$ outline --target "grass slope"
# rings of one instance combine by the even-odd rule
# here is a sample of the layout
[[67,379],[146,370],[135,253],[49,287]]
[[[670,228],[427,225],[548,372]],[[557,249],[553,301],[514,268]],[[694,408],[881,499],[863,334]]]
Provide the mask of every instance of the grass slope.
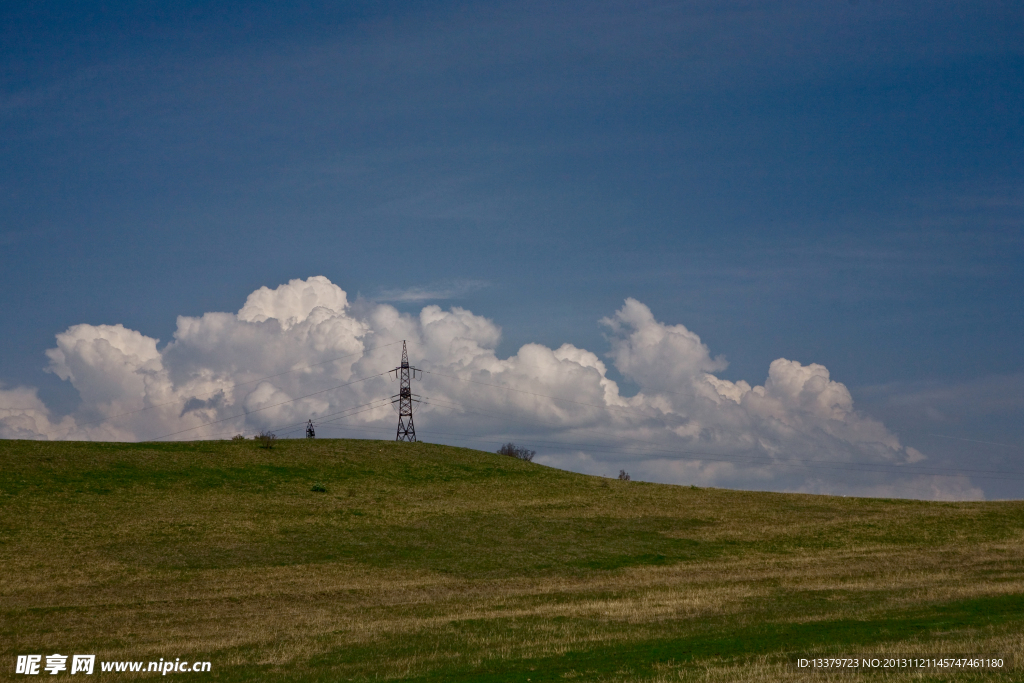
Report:
[[[936,503],[745,492],[624,482],[564,472],[492,454],[438,445],[344,440],[294,440],[261,450],[253,441],[141,444],[0,442],[0,679],[13,672],[16,654],[93,653],[100,660],[208,660],[211,673],[169,675],[225,681],[407,680],[432,681],[1021,680],[1024,668],[1000,673],[959,671],[814,673],[792,669],[788,658],[799,654],[1024,654],[1024,503]],[[131,680],[132,673],[96,673],[97,677]]]

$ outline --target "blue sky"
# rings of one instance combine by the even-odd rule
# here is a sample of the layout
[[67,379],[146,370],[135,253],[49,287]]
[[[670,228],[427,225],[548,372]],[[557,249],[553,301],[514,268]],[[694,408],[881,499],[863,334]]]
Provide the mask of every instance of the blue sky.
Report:
[[[761,384],[777,357],[822,365],[851,391],[857,406],[938,464],[1024,473],[1024,368],[1021,360],[1024,235],[1024,11],[1017,2],[636,2],[176,3],[34,3],[0,9],[0,286],[4,291],[0,383],[34,388],[56,416],[79,410],[79,391],[44,368],[55,336],[74,324],[119,324],[168,343],[178,316],[237,310],[256,289],[323,274],[355,300],[387,302],[411,314],[430,304],[463,307],[500,325],[499,358],[532,341],[553,348],[567,342],[604,356],[610,349],[604,319],[633,296],[667,325],[683,324],[730,364],[717,376]],[[1021,497],[1024,482],[977,481],[988,497]],[[639,386],[609,363],[609,374],[629,395]]]

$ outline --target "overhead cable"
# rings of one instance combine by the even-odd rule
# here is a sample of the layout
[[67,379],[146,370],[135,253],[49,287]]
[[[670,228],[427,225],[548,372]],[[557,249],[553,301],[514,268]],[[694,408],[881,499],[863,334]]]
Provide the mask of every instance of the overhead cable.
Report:
[[388,347],[400,343],[398,341],[369,348],[362,351],[299,367],[269,376],[262,377],[244,382],[233,383],[210,391],[197,394],[187,399],[178,399],[107,417],[99,420],[78,425],[82,427],[91,426],[122,417],[157,408],[175,404],[216,393],[237,387],[255,383],[285,375],[352,357],[365,354],[371,351]]
[[349,386],[388,374],[385,372],[377,374],[308,394],[246,412],[206,423],[150,439],[147,441],[156,441],[165,438],[197,429],[210,425],[245,416],[297,401],[306,398]]

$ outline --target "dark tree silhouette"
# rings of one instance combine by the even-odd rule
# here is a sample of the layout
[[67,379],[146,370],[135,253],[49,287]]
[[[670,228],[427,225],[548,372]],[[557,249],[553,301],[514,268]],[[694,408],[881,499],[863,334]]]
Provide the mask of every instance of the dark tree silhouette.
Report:
[[535,451],[519,447],[513,443],[509,442],[498,449],[497,453],[500,454],[518,458],[527,461],[532,461],[537,452]]

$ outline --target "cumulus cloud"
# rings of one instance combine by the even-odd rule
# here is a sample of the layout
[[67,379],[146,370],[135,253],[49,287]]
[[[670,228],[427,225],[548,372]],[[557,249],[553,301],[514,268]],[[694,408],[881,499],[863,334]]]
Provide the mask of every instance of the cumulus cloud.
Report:
[[604,361],[594,352],[565,343],[557,349],[529,343],[508,359],[496,356],[501,329],[492,321],[459,307],[426,306],[416,315],[404,314],[386,303],[350,302],[345,292],[322,276],[253,291],[237,313],[212,312],[199,317],[179,316],[173,338],[166,344],[119,325],[76,325],[57,335],[56,347],[47,351],[49,370],[78,389],[82,404],[74,414],[56,419],[30,388],[0,389],[0,435],[6,438],[134,440],[223,438],[265,430],[301,435],[306,419],[314,419],[321,435],[390,438],[397,418],[389,399],[398,389],[387,371],[397,365],[401,340],[407,340],[413,364],[426,372],[414,390],[423,399],[416,412],[417,431],[422,440],[463,443],[491,450],[507,439],[537,449],[539,463],[606,476],[627,468],[635,478],[676,483],[812,492],[964,499],[983,496],[966,478],[941,477],[928,472],[926,455],[905,446],[883,424],[856,411],[849,390],[820,365],[777,358],[760,386],[716,376],[728,365],[686,327],[659,322],[648,307],[632,298],[603,321],[611,348],[606,357],[620,374],[640,387],[634,396],[622,396]]
[[81,436],[71,416],[55,423],[51,418],[50,412],[37,395],[35,388],[18,387],[11,389],[4,389],[0,385],[0,437],[11,439],[63,439]]

